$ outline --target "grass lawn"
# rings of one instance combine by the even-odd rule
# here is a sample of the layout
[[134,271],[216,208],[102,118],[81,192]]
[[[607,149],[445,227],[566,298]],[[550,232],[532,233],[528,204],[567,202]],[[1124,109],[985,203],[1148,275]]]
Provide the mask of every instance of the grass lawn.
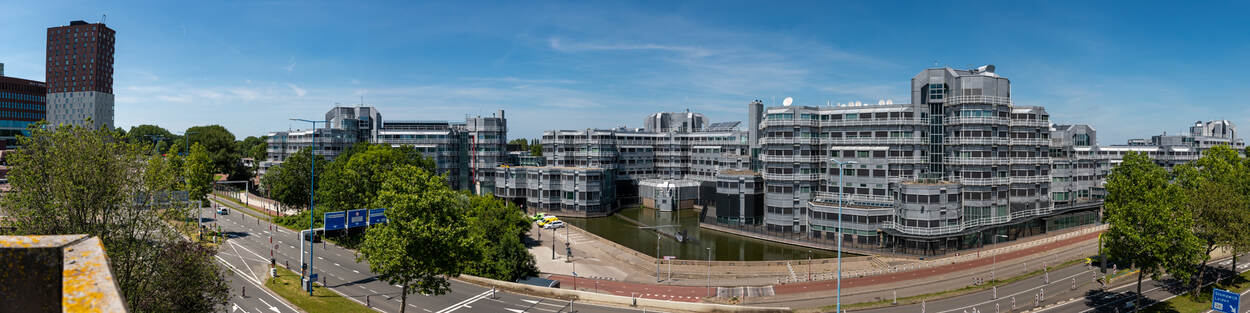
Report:
[[325,288],[321,286],[315,286],[312,297],[308,295],[306,291],[300,290],[300,276],[284,268],[278,267],[278,277],[272,278],[265,282],[265,286],[303,310],[310,313],[353,312],[368,313],[377,313],[375,311]]
[[[1208,286],[1203,288],[1200,294],[1196,296],[1191,293],[1183,294],[1164,302],[1158,303],[1144,309],[1142,312],[1151,313],[1178,313],[1205,312],[1211,309],[1212,287]],[[1216,285],[1220,289],[1227,290],[1238,293],[1243,292],[1250,288],[1250,271],[1235,277],[1227,278]]]

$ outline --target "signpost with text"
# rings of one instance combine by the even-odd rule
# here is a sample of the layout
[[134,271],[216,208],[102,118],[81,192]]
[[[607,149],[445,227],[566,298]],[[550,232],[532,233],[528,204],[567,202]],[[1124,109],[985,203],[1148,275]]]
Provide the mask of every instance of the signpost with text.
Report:
[[1240,301],[1240,294],[1220,289],[1213,289],[1213,294],[1211,310],[1216,312],[1233,313],[1239,313],[1238,308]]
[[327,231],[344,229],[347,227],[346,218],[346,212],[338,211],[340,212],[328,212],[324,214],[324,229]]

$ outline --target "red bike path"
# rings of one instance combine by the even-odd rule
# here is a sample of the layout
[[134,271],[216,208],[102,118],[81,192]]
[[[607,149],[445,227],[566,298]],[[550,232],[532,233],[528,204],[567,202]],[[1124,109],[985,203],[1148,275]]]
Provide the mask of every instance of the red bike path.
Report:
[[[703,297],[708,297],[714,289],[696,286],[676,286],[583,278],[576,278],[576,283],[573,276],[553,274],[548,278],[561,282],[561,288],[573,288],[623,296],[636,296],[642,298],[691,302],[701,302]],[[919,279],[986,266],[994,262],[992,258],[984,257],[978,259],[917,270],[862,277],[843,278],[842,285],[844,289]],[[997,257],[1004,260],[1020,258],[1051,250],[1097,237],[1102,232],[1095,232],[1002,254]],[[837,289],[836,280],[819,281],[782,284],[773,286],[774,293],[780,295],[833,290]]]

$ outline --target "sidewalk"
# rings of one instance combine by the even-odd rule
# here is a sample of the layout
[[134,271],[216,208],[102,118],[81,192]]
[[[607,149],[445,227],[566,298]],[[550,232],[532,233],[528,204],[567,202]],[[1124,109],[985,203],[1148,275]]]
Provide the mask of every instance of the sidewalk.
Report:
[[[731,268],[712,267],[711,290],[706,286],[708,282],[706,262],[696,267],[704,270],[676,273],[669,279],[666,266],[661,267],[661,284],[655,284],[655,260],[643,258],[631,253],[612,254],[601,250],[612,245],[594,244],[595,236],[584,234],[574,227],[569,233],[573,240],[574,256],[571,263],[565,262],[564,230],[557,234],[556,260],[551,259],[551,241],[537,241],[546,245],[531,248],[540,269],[554,280],[561,281],[562,288],[573,288],[574,280],[571,274],[577,272],[576,289],[626,296],[635,295],[645,298],[681,301],[700,301],[702,297],[717,293],[717,286],[764,286],[756,289],[774,295],[745,299],[750,303],[791,302],[825,297],[836,288],[834,267],[822,264],[813,268],[812,276],[820,279],[808,282],[777,283],[776,278],[734,279],[732,273],[720,272]],[[849,267],[844,259],[842,288],[844,300],[850,303],[872,301],[898,293],[898,297],[903,297],[960,288],[971,284],[973,277],[990,280],[990,268],[995,267],[995,277],[1001,279],[1029,272],[1096,253],[1097,239],[1106,226],[1092,226],[1030,240],[1005,243],[992,249],[923,262],[900,263],[898,258],[890,262],[872,261],[870,257],[860,257],[860,268]],[[791,267],[801,279],[806,280],[806,265]],[[673,265],[673,271],[685,266]],[[545,239],[551,239],[548,231]]]

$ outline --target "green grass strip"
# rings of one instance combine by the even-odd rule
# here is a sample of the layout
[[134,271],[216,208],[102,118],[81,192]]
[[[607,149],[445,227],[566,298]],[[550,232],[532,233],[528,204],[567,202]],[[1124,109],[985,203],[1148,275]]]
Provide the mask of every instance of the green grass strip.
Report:
[[349,299],[343,297],[336,293],[321,286],[315,286],[312,296],[300,288],[300,275],[278,266],[278,277],[271,278],[265,282],[265,286],[304,311],[310,313],[356,312],[363,313],[375,313],[377,312]]

